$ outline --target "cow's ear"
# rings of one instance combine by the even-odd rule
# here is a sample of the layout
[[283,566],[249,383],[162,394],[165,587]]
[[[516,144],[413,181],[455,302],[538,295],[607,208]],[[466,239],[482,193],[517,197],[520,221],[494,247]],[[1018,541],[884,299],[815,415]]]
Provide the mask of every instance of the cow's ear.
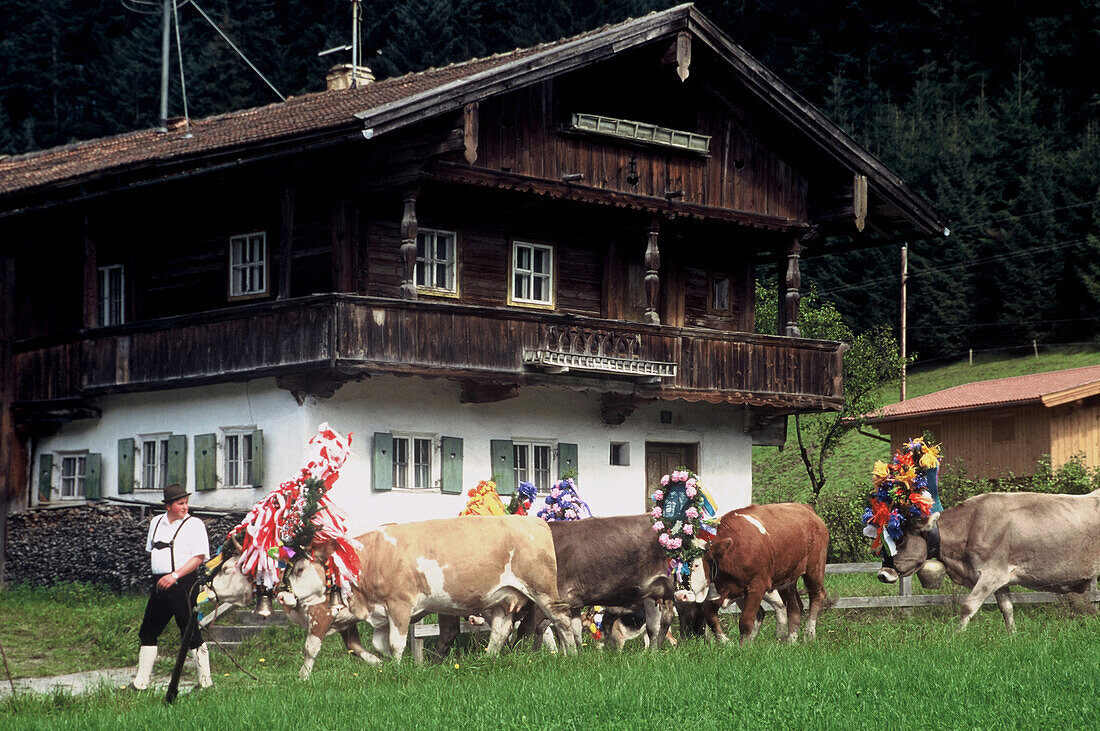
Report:
[[732,539],[727,537],[727,538],[718,539],[711,541],[707,551],[711,558],[717,561],[721,559],[732,546],[733,542]]
[[925,521],[925,522],[917,526],[917,532],[930,532],[935,526],[942,513],[938,512],[933,512]]
[[314,559],[323,563],[327,561],[337,550],[339,546],[338,542],[334,539],[330,539],[322,543],[314,545],[312,552]]

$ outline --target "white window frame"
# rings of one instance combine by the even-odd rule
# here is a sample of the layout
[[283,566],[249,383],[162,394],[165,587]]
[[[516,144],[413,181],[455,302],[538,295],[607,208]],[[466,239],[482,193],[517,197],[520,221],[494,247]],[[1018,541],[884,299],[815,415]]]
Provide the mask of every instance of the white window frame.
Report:
[[[167,485],[169,442],[172,432],[137,435],[141,458],[139,464],[140,478],[137,482],[138,489],[145,490],[163,490]],[[152,444],[153,458],[151,464],[147,452]],[[149,480],[149,473],[150,467],[153,471],[153,478]]]
[[85,500],[85,485],[87,474],[87,462],[88,452],[58,453],[60,474],[59,487],[60,498],[64,500]]
[[[418,433],[395,433],[391,434],[393,444],[392,451],[392,485],[393,489],[414,490],[434,489],[437,485],[437,470],[440,469],[435,456],[440,447],[440,441],[437,435]],[[426,455],[427,463],[422,461]]]
[[[256,431],[255,426],[222,428],[222,451],[220,462],[222,473],[222,486],[229,488],[255,488],[254,480],[255,472],[252,460],[253,446],[251,442]],[[243,481],[244,473],[247,469],[248,475],[248,482]],[[242,449],[247,437],[248,443],[248,450]]]
[[[116,264],[97,268],[98,286],[97,308],[98,316],[98,324],[102,327],[125,324],[125,269],[123,264]],[[112,286],[112,276],[113,272],[118,272],[118,283]]]
[[[415,281],[418,291],[430,294],[458,295],[457,251],[458,247],[458,239],[457,232],[438,229],[423,228],[418,230],[417,241],[417,254],[415,272]],[[438,257],[440,240],[446,241],[448,251],[443,258]],[[436,284],[441,269],[447,282],[444,287]]]
[[[522,480],[534,483],[540,493],[544,494],[549,492],[555,482],[555,473],[554,469],[557,457],[556,445],[552,441],[533,439],[512,439],[514,483],[517,487]],[[541,466],[537,464],[538,451],[545,450],[545,464]]]
[[[233,300],[254,298],[266,296],[269,290],[268,261],[266,239],[266,231],[256,231],[250,233],[231,236],[229,242],[229,299]],[[257,245],[257,250],[251,249],[252,245]]]
[[[511,253],[511,262],[509,270],[509,302],[515,304],[553,309],[555,305],[556,274],[556,260],[554,247],[550,245],[514,240]],[[544,254],[546,264],[544,268],[534,269],[535,252]],[[537,283],[541,283],[545,290],[546,298],[536,298],[533,293]],[[527,251],[527,266],[521,266],[521,253]]]

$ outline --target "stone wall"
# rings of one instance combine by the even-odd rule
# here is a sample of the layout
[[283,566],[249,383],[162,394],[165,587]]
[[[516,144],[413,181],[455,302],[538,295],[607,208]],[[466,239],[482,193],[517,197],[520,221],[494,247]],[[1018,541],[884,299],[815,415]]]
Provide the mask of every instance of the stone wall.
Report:
[[[6,575],[8,583],[47,586],[62,582],[79,582],[97,584],[116,592],[148,590],[150,573],[149,554],[144,550],[150,520],[158,513],[147,510],[144,518],[140,507],[97,504],[58,509],[26,511],[8,517],[8,543],[6,553]],[[206,524],[212,551],[216,550],[230,529],[243,519],[242,515],[201,517]]]

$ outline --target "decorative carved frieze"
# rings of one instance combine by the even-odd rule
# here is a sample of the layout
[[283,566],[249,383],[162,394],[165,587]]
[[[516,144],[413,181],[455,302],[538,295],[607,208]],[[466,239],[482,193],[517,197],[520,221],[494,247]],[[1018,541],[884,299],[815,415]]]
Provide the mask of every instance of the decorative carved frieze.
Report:
[[637,334],[630,335],[589,328],[550,325],[545,327],[541,348],[534,350],[524,350],[523,357],[525,365],[538,367],[551,372],[564,372],[570,370],[615,374],[653,378],[674,377],[678,371],[675,363],[645,360],[640,357],[641,336]]

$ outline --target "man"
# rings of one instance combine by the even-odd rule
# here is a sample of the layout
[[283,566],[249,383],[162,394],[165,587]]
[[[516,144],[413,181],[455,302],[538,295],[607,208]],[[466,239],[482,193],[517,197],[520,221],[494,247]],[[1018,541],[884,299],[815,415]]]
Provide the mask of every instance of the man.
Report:
[[[129,687],[138,691],[148,688],[158,650],[156,641],[173,615],[183,636],[188,622],[194,622],[192,589],[197,579],[197,569],[209,555],[208,535],[202,520],[189,515],[189,494],[180,484],[172,484],[163,489],[166,512],[153,518],[148,533],[146,548],[150,553],[154,582],[139,632],[140,649],[137,672]],[[193,631],[190,646],[198,670],[199,688],[212,686],[208,649],[196,627]]]

